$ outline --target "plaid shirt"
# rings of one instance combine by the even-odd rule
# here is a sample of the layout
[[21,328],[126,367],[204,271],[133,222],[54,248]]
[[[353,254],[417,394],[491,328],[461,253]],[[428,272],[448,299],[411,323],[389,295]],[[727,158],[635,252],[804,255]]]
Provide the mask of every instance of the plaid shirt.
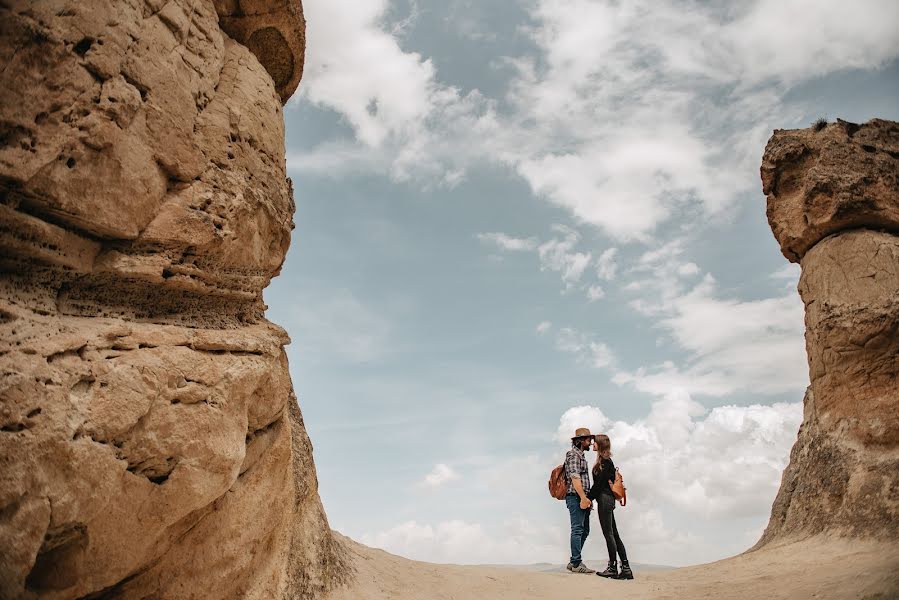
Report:
[[565,469],[566,475],[569,481],[568,494],[576,494],[572,481],[572,477],[579,477],[585,494],[591,487],[590,481],[589,468],[583,451],[574,446],[567,452],[565,459]]

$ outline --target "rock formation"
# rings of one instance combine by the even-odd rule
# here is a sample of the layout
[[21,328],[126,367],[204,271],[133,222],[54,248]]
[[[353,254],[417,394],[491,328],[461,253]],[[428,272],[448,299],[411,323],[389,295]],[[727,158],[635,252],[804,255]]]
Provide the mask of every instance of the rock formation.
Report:
[[899,539],[899,124],[876,119],[862,125],[842,121],[802,130],[776,130],[766,148],[761,169],[769,222],[786,258],[801,265],[800,293],[806,308],[806,341],[810,370],[810,386],[804,399],[804,419],[765,532],[758,545],[823,532],[894,540]]
[[285,168],[282,103],[296,89],[303,67],[304,24],[299,0],[8,0],[0,3],[0,411],[0,598],[307,598],[328,587],[337,563],[336,547],[320,503],[310,445],[292,389],[283,347],[289,340],[283,330],[265,320],[262,291],[279,271],[289,244],[294,206]]

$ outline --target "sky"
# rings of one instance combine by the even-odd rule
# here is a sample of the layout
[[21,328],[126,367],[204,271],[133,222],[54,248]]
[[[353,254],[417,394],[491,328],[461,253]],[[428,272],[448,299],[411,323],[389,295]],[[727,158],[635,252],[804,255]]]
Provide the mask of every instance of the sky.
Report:
[[[748,549],[762,533],[802,417],[802,396],[808,381],[801,300],[795,290],[800,269],[784,260],[766,222],[758,168],[772,129],[805,127],[821,117],[862,122],[874,117],[899,119],[899,5],[891,0],[844,2],[785,0],[728,2],[539,0],[306,0],[307,50],[304,80],[285,110],[288,173],[294,183],[297,228],[281,274],[264,293],[270,319],[288,330],[290,371],[314,450],[321,496],[332,527],[354,539],[411,558],[435,562],[513,564],[568,561],[568,515],[563,503],[549,497],[546,482],[578,426],[607,433],[628,489],[629,504],[615,513],[632,561],[679,566],[719,559]],[[596,521],[584,552],[587,560],[606,560],[604,544]]]

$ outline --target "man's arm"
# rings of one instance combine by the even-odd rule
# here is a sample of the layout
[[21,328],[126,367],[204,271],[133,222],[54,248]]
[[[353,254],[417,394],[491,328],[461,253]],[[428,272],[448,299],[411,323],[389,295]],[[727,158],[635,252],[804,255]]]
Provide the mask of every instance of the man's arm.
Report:
[[571,477],[572,485],[576,492],[580,498],[580,508],[587,509],[592,507],[592,501],[587,498],[579,475],[575,475]]

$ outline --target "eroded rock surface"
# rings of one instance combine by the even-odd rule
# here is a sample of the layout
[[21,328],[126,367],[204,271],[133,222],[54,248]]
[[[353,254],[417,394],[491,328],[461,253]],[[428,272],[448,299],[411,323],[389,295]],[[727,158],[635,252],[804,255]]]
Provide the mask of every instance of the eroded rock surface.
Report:
[[899,234],[899,124],[879,119],[860,125],[840,121],[820,129],[775,132],[766,149],[761,170],[771,227],[787,258],[800,261],[802,272],[798,288],[806,308],[806,339],[811,383],[804,400],[804,420],[761,544],[780,539],[825,532],[899,540]]
[[300,4],[283,0],[215,0],[216,9],[219,15],[222,29],[230,36],[250,49],[270,74],[282,101],[286,102],[298,86],[303,73],[305,38],[305,22]]
[[761,168],[763,191],[768,197],[767,211],[769,223],[785,257],[792,262],[799,262],[809,249],[828,235],[852,228],[884,229],[895,233],[899,232],[899,173],[896,168],[899,157],[899,123],[875,119],[863,125],[839,121],[819,129],[777,130],[767,145]]
[[[318,496],[311,448],[292,390],[283,346],[289,341],[284,331],[265,320],[262,290],[279,271],[290,241],[294,205],[285,171],[282,102],[295,88],[302,68],[303,26],[300,3],[284,0],[233,3],[208,0],[12,1],[0,5],[0,418],[0,598],[288,598],[313,596],[331,582],[338,557]],[[259,22],[289,14],[277,24],[288,50],[255,35]],[[250,32],[236,42],[227,31]]]

